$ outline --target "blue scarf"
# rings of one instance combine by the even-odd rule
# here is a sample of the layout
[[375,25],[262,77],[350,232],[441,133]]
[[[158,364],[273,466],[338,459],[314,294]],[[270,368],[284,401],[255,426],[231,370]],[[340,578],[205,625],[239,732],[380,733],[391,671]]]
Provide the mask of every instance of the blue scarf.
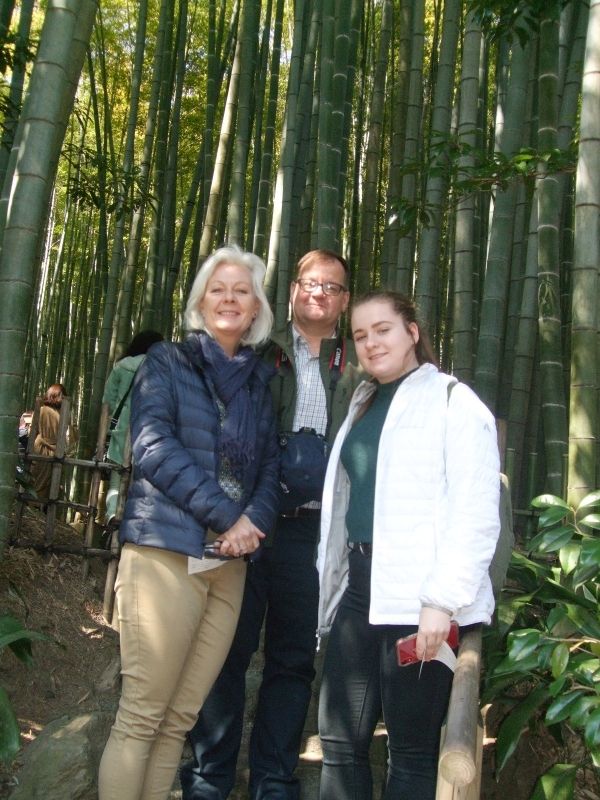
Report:
[[252,374],[260,362],[260,358],[250,346],[241,347],[233,358],[228,357],[218,343],[207,333],[202,331],[189,336],[188,342],[196,357],[192,359],[201,366],[211,392],[226,408],[220,431],[219,454],[227,459],[234,474],[238,479],[242,479],[245,467],[255,459],[257,432],[257,422],[248,385]]

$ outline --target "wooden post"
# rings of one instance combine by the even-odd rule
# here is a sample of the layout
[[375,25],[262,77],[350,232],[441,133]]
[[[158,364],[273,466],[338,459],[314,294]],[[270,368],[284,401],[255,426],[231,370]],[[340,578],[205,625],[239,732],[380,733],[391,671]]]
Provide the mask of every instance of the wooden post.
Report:
[[[89,495],[88,504],[90,508],[88,515],[84,539],[84,544],[86,548],[91,548],[93,544],[94,529],[96,513],[101,477],[102,477],[99,465],[104,456],[106,438],[109,424],[109,408],[107,404],[103,404],[102,406],[94,459],[96,461],[96,465],[92,472]],[[83,576],[86,577],[89,571],[89,560],[86,558],[83,563]]]
[[[478,786],[480,781],[482,737],[480,731],[479,690],[481,651],[481,628],[463,634],[460,646],[456,670],[454,676],[445,729],[445,735],[440,751],[438,766],[438,786],[436,800],[464,800],[478,797],[479,789],[475,795],[455,792],[462,786],[465,790],[472,785]],[[451,787],[453,793],[447,794]]]
[[436,792],[436,800],[479,800],[481,788],[481,776],[483,745],[483,724],[480,716],[477,732],[477,749],[476,776],[474,780],[466,786],[462,786],[448,782],[443,775],[438,774],[438,778]]

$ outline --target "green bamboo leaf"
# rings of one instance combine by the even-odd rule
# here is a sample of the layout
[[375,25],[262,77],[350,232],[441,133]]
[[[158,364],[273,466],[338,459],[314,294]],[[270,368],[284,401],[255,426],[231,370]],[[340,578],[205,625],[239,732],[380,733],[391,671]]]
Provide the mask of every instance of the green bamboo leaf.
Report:
[[556,551],[569,544],[573,537],[573,528],[565,526],[560,526],[536,535],[531,541],[529,546],[532,551],[536,550],[543,553]]
[[600,529],[600,514],[589,514],[584,517],[580,520],[580,524],[585,525],[592,528],[597,530]]
[[[595,657],[586,652],[580,652],[573,657],[574,669],[583,681],[588,682],[592,685],[595,683],[600,667],[600,658],[596,655]],[[600,643],[589,645],[593,653],[596,647],[596,654],[600,648]]]
[[493,675],[497,677],[505,677],[508,675],[514,675],[514,679],[522,678],[525,675],[530,673],[538,667],[538,656],[536,652],[515,662],[510,656],[506,657],[494,668]]
[[600,709],[597,709],[591,712],[586,723],[585,728],[584,736],[586,744],[590,750],[598,750],[600,747]]
[[33,653],[30,639],[21,638],[9,644],[11,650],[17,658],[28,666],[31,666],[33,662]]
[[[570,632],[573,627],[571,622],[566,617],[566,612],[563,606],[557,605],[548,613],[546,620],[547,629],[557,638],[565,638],[570,635]],[[567,633],[564,632],[564,623],[566,619],[567,627]]]
[[570,764],[556,764],[538,779],[530,800],[573,800],[577,767]]
[[7,634],[0,637],[0,649],[6,646],[12,646],[13,643],[22,640],[27,640],[32,641],[36,640],[45,641],[49,641],[49,638],[43,634],[34,631],[30,631],[25,629],[22,629],[11,634]]
[[548,689],[550,696],[555,697],[561,692],[566,683],[570,676],[567,674],[562,674],[559,678],[548,685]]
[[535,712],[548,698],[547,686],[538,686],[519,704],[509,713],[500,726],[496,743],[496,754],[499,773],[501,771],[516,748],[522,734],[528,725],[531,718]]
[[2,615],[0,618],[0,649],[4,647],[9,646],[17,658],[27,664],[31,664],[33,659],[31,647],[31,641],[36,640],[48,640],[48,637],[36,632],[27,630],[20,621],[10,615]]
[[542,579],[549,574],[549,570],[547,566],[539,564],[518,551],[513,551],[510,567],[517,567],[529,570],[534,573],[536,577]]
[[0,686],[0,761],[6,764],[10,763],[14,758],[20,747],[20,735],[18,723],[13,709],[11,705],[6,691]]
[[588,599],[585,598],[555,580],[549,578],[544,583],[537,594],[537,596],[540,600],[554,604],[561,601],[576,603],[591,610],[596,610],[598,605],[596,600]]
[[585,539],[582,543],[581,547],[580,562],[581,566],[600,565],[600,540],[596,539]]
[[581,509],[585,509],[595,505],[600,505],[600,490],[596,490],[583,498],[578,507],[577,512],[578,514]]
[[600,639],[600,623],[597,617],[597,613],[592,613],[578,605],[571,604],[567,604],[566,607],[568,618],[577,625],[579,629],[585,636],[597,639]]
[[507,642],[508,646],[508,656],[514,663],[531,655],[537,648],[542,634],[539,630],[533,629],[522,629],[509,634]]
[[545,643],[542,642],[536,651],[538,662],[538,668],[544,671],[551,671],[552,656],[556,645],[552,640]]
[[589,581],[595,577],[600,570],[600,565],[590,564],[589,566],[577,568],[572,575],[573,586],[576,590],[583,586]]
[[581,588],[582,592],[582,596],[584,599],[597,607],[598,603],[597,596],[592,592],[590,590],[585,584]]
[[583,689],[578,689],[561,695],[552,702],[547,710],[545,719],[547,724],[554,724],[564,720],[569,717],[574,706],[578,699],[586,693]]
[[550,527],[561,521],[567,515],[563,506],[554,506],[549,508],[548,508],[541,513],[538,519],[538,528],[542,529],[543,528]]
[[14,617],[8,614],[4,614],[0,616],[0,636],[12,633],[19,630],[23,629],[22,623]]
[[570,510],[569,505],[560,497],[549,494],[544,494],[536,497],[531,501],[531,505],[535,508],[540,508],[559,507],[567,511]]
[[571,542],[560,549],[559,556],[561,567],[566,575],[570,574],[575,568],[578,562],[581,545],[575,542]]
[[552,674],[555,679],[562,675],[565,671],[569,661],[570,652],[568,646],[564,643],[559,643],[553,650],[551,660],[551,664]]
[[588,695],[579,699],[574,705],[570,714],[570,724],[576,727],[581,728],[585,726],[589,717],[591,710],[597,708],[600,704],[600,696],[596,695],[592,696]]

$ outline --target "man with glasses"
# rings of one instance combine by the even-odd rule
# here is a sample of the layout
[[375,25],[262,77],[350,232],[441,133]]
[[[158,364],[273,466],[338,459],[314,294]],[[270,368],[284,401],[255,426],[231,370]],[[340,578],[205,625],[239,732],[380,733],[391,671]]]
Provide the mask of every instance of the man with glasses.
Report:
[[[249,749],[249,795],[252,800],[300,800],[300,786],[295,774],[314,673],[318,595],[318,581],[315,558],[320,522],[320,501],[314,500],[289,508],[284,502],[272,540],[267,543],[258,561],[249,563],[241,614],[231,651],[220,675],[205,702],[190,737],[195,759],[181,770],[182,800],[226,800],[235,783],[236,764],[241,742],[245,697],[245,676],[253,653],[258,649],[260,633],[264,621],[264,666]],[[361,377],[355,366],[354,345],[339,334],[339,320],[349,303],[348,268],[344,259],[333,251],[321,249],[308,252],[298,263],[296,278],[291,285],[292,322],[283,330],[274,332],[264,357],[278,369],[271,386],[280,432],[310,429],[332,441],[346,414],[350,397]]]

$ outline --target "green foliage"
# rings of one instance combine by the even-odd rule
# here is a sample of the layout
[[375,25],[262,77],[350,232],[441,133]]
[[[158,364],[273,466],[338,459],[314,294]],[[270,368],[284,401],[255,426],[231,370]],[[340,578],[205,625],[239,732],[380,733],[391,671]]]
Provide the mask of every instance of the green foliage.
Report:
[[36,54],[38,43],[35,39],[27,43],[23,43],[17,33],[11,31],[6,34],[3,41],[0,44],[0,73],[4,75],[7,71],[12,70],[16,67],[25,68],[27,64],[32,62]]
[[600,622],[599,609],[600,541],[595,533],[600,527],[600,491],[595,491],[584,498],[576,509],[557,496],[543,495],[533,499],[532,506],[539,511],[537,534],[529,541],[525,552],[515,551],[509,569],[509,582],[499,604],[497,625],[487,637],[488,664],[485,693],[486,700],[501,699],[512,707],[499,729],[497,741],[497,763],[500,771],[514,751],[523,732],[535,722],[543,724],[555,736],[560,737],[563,726],[579,732],[587,748],[585,764],[556,764],[538,781],[531,800],[554,797],[566,800],[574,796],[575,772],[580,766],[600,765]]
[[[489,153],[464,141],[465,136],[448,135],[433,131],[434,142],[430,144],[427,160],[406,161],[402,166],[401,175],[426,173],[431,176],[445,177],[452,184],[454,196],[458,200],[470,193],[478,191],[505,190],[513,183],[523,180],[532,191],[536,180],[540,175],[540,164],[544,166],[544,174],[574,174],[577,162],[577,143],[573,142],[567,150],[555,148],[549,152],[530,147],[522,147],[510,157],[499,151]],[[402,218],[403,225],[408,226],[414,223],[420,215],[422,224],[427,224],[427,208],[420,212],[415,209],[410,217],[405,213]],[[472,165],[464,166],[467,156]]]
[[[35,640],[49,640],[43,634],[26,629],[18,620],[7,614],[1,614],[0,619],[0,650],[8,646],[19,660],[28,665],[32,663],[33,657],[31,643]],[[10,763],[20,748],[19,727],[15,714],[6,691],[0,686],[0,761]]]
[[502,0],[470,0],[468,7],[470,11],[474,13],[483,30],[491,40],[497,40],[503,37],[517,38],[523,47],[539,29],[542,18],[558,18],[562,9],[570,0]]

